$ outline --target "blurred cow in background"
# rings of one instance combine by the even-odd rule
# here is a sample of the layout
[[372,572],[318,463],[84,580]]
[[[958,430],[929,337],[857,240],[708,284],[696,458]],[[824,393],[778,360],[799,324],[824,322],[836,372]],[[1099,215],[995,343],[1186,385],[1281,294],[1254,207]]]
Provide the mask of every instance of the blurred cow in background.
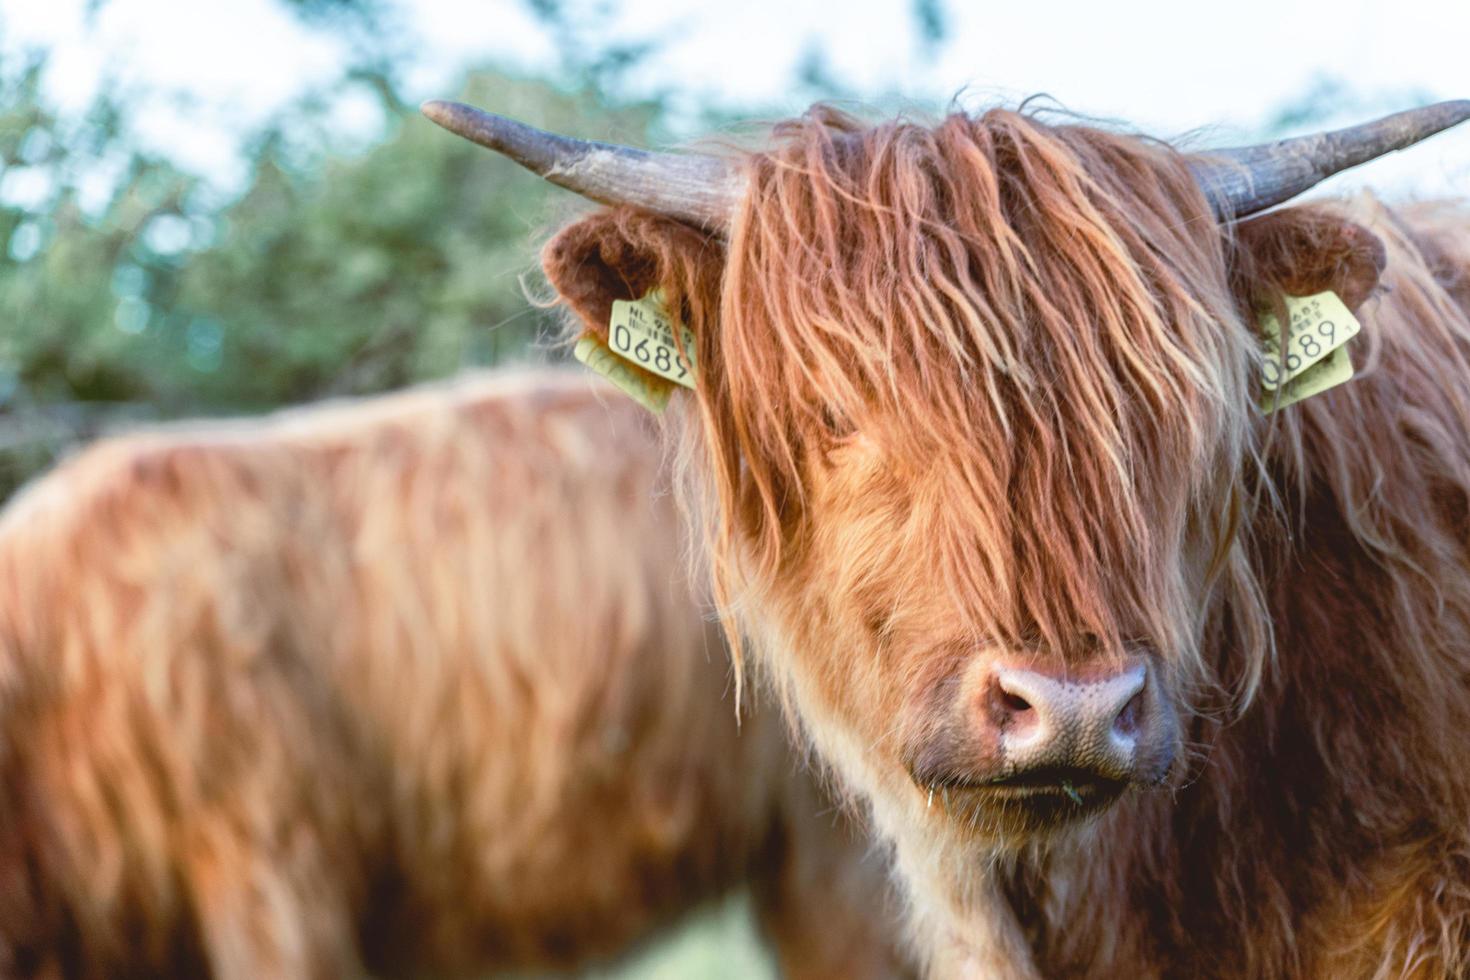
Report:
[[688,584],[686,554],[641,409],[578,378],[532,375],[482,379],[351,405],[288,412],[267,420],[183,428],[103,442],[20,494],[0,523],[0,971],[7,977],[202,976],[260,978],[567,968],[611,957],[696,904],[746,882],[788,977],[882,977],[898,973],[882,870],[787,749],[780,719],[758,711],[739,728],[728,692],[728,657]]

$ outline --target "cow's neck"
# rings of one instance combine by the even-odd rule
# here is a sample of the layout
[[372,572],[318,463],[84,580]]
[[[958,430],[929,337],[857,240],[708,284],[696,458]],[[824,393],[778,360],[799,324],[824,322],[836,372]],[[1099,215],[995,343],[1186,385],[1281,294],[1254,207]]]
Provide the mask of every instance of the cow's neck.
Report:
[[1112,976],[1111,963],[1135,976],[1152,959],[1145,936],[1149,931],[1152,899],[1140,893],[1139,884],[1169,886],[1160,880],[1158,870],[1172,866],[1167,857],[1177,848],[1171,818],[1176,801],[1168,791],[1135,792],[1094,821],[995,865],[996,890],[1003,896],[1007,913],[1023,934],[1041,976]]
[[1002,879],[992,861],[977,862],[974,853],[910,837],[902,837],[897,840],[896,861],[901,879],[910,885],[910,924],[916,947],[930,956],[925,975],[931,980],[1039,980],[1042,975],[1034,966],[1030,943],[1002,887]]

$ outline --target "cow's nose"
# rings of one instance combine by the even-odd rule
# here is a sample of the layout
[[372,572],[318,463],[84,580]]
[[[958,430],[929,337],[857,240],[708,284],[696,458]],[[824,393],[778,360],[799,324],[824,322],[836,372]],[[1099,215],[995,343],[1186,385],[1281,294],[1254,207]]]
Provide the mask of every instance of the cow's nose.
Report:
[[1039,770],[1080,771],[1109,779],[1126,780],[1133,774],[1141,730],[1151,722],[1144,692],[1149,679],[1147,663],[1137,661],[1101,676],[1074,679],[1028,668],[998,667],[992,675],[991,710],[1000,729],[1000,751],[1009,775],[1019,775]]

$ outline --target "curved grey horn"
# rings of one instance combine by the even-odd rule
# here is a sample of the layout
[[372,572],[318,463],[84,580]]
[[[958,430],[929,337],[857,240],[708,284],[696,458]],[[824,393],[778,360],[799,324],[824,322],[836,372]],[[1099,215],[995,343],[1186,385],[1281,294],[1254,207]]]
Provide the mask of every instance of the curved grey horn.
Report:
[[1257,145],[1203,152],[1192,157],[1191,169],[1222,219],[1247,216],[1297,196],[1334,174],[1411,145],[1470,118],[1470,100],[1456,100],[1397,113],[1372,122],[1340,130]]
[[505,156],[547,180],[600,203],[634,205],[713,230],[726,228],[743,188],[743,178],[736,164],[718,157],[693,154],[659,153],[561,136],[460,103],[436,100],[422,104],[423,115],[448,130]]

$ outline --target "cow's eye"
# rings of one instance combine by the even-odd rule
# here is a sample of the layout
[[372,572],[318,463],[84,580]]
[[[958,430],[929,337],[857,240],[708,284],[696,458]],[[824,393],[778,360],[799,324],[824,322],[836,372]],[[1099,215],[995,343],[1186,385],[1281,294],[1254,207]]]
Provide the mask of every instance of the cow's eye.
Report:
[[821,413],[824,429],[830,438],[838,440],[851,436],[855,432],[855,428],[846,415],[836,408],[829,406],[824,406]]

